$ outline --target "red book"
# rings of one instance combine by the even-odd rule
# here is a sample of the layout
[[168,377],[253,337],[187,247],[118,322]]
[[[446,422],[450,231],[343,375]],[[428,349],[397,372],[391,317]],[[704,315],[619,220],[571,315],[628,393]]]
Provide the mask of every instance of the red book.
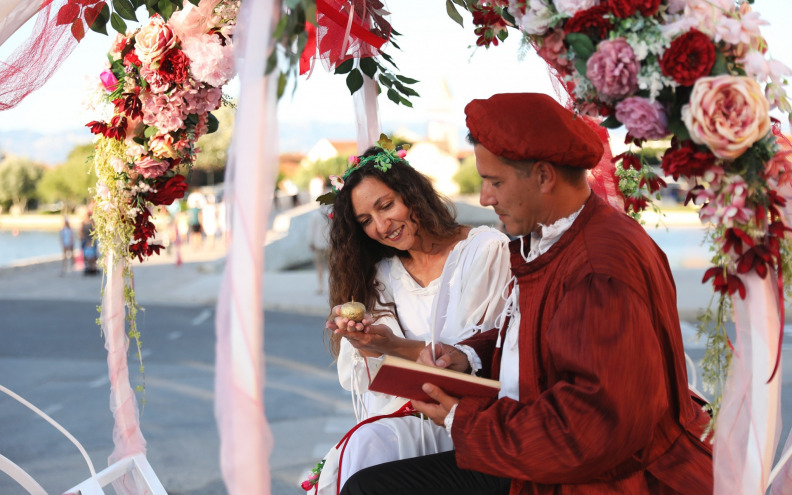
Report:
[[449,395],[456,397],[487,397],[496,398],[500,389],[501,382],[451,370],[429,366],[394,356],[386,356],[382,358],[367,358],[367,363],[370,379],[370,390],[406,398],[429,402],[435,402],[421,390],[424,383],[431,383],[442,389]]

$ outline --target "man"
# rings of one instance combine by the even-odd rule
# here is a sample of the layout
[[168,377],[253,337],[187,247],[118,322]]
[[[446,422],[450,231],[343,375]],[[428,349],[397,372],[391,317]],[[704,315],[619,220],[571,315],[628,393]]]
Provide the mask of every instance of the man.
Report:
[[[412,402],[417,409],[448,429],[455,443],[455,452],[383,464],[362,471],[348,481],[342,493],[350,495],[387,493],[636,494],[712,494],[711,446],[700,439],[710,419],[689,394],[674,282],[665,256],[637,223],[590,192],[585,171],[596,166],[604,150],[595,132],[545,94],[499,94],[485,100],[474,100],[465,109],[482,185],[481,204],[492,206],[510,234],[525,236],[511,243],[513,286],[503,328],[479,334],[457,346],[438,347],[436,365],[500,379],[502,386],[498,400],[451,397],[429,383],[423,388],[437,403]],[[431,353],[425,349],[421,359],[431,363]]]

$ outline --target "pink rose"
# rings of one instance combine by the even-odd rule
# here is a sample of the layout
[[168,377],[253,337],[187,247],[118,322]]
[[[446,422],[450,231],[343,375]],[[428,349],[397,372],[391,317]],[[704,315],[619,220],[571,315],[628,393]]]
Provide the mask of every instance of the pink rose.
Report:
[[175,150],[173,137],[169,134],[153,135],[149,140],[149,151],[157,158],[161,159],[178,157],[177,151]]
[[628,97],[621,101],[616,106],[616,118],[625,125],[630,135],[635,138],[642,139],[661,139],[667,136],[669,133],[667,126],[668,119],[664,108],[659,102],[650,100],[642,97]]
[[401,158],[405,158],[408,152],[402,149],[397,151],[396,155]]
[[313,485],[310,481],[306,480],[301,483],[301,488],[306,491],[310,491],[313,486]]
[[179,11],[174,12],[167,22],[177,36],[182,40],[200,36],[210,31],[213,26],[212,21],[214,7],[218,4],[220,0],[202,0],[197,8],[190,4],[185,4],[185,8]]
[[358,156],[353,155],[351,156],[350,156],[348,160],[349,164],[354,165],[355,165],[359,164],[360,160]]
[[169,168],[169,164],[167,162],[155,160],[147,156],[135,162],[135,169],[147,179],[159,177]]
[[722,76],[701,78],[694,84],[689,103],[682,108],[682,118],[694,142],[707,146],[715,156],[724,159],[735,159],[770,132],[769,104],[757,82],[747,77],[724,75]]
[[160,58],[169,50],[176,45],[177,39],[174,35],[172,29],[165,23],[161,17],[155,16],[150,19],[149,23],[142,27],[135,36],[135,50],[139,59],[145,64],[150,65],[155,69],[158,67]]
[[600,97],[604,100],[611,101],[623,98],[635,92],[638,88],[637,77],[640,67],[632,49],[625,39],[617,38],[613,40],[600,42],[595,53],[587,60],[587,76],[591,81]]

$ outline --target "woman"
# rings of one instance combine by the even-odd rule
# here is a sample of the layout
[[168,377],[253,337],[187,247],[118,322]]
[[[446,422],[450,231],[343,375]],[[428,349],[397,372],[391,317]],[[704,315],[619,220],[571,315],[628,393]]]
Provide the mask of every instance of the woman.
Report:
[[[427,178],[415,170],[403,159],[405,152],[394,150],[390,141],[382,141],[361,156],[349,159],[352,165],[342,179],[332,177],[335,194],[330,234],[330,301],[334,306],[333,315],[338,315],[338,305],[353,300],[364,303],[371,313],[361,325],[338,317],[328,323],[333,354],[337,357],[339,377],[343,387],[352,391],[358,421],[400,410],[409,400],[367,391],[368,379],[364,358],[390,354],[413,360],[432,337],[432,327],[438,342],[455,343],[483,330],[492,328],[503,307],[502,293],[509,277],[507,239],[502,233],[488,227],[471,228],[455,222],[452,204],[435,191]],[[351,434],[345,447],[330,450],[318,483],[319,494],[334,494],[354,472],[374,464],[450,450],[454,447],[446,430],[425,420],[413,415],[383,419],[363,425]],[[338,477],[338,464],[341,456],[341,473]]]

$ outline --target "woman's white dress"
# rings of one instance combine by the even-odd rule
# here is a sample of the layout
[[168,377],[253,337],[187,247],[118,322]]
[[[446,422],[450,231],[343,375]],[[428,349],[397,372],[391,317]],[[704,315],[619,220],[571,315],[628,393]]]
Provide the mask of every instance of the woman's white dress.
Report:
[[[388,325],[396,336],[431,342],[431,328],[438,328],[435,338],[437,342],[456,343],[484,330],[491,329],[504,304],[503,293],[510,276],[508,238],[497,230],[487,227],[472,228],[466,238],[455,245],[448,257],[441,276],[423,288],[414,281],[397,257],[381,260],[377,266],[377,278],[383,288],[383,301],[396,303],[399,321],[392,317],[382,317],[376,323]],[[445,429],[428,420],[413,416],[387,418],[364,425],[352,434],[344,452],[341,473],[341,487],[349,476],[364,468],[381,463],[451,450],[454,444]],[[342,339],[337,364],[341,385],[351,392],[358,422],[370,417],[392,413],[406,403],[406,399],[368,391],[368,378],[364,358],[346,340]],[[319,495],[336,494],[340,449],[332,448],[326,457],[318,486]]]

